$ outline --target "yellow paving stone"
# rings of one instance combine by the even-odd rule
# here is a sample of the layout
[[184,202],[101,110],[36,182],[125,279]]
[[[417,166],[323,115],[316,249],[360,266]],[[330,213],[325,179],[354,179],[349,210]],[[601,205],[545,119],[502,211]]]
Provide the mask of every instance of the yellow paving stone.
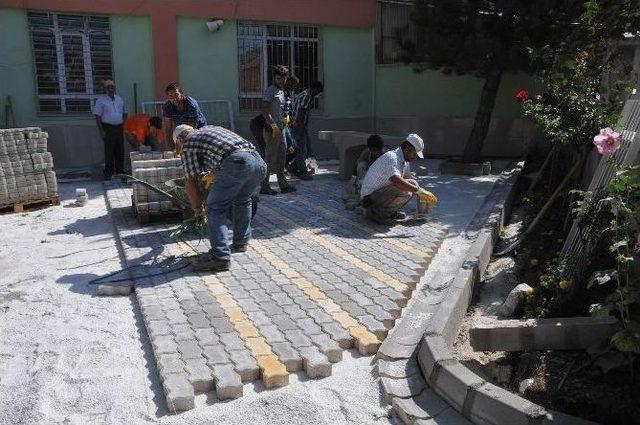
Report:
[[337,321],[346,329],[348,329],[352,327],[356,327],[361,326],[359,322],[353,318],[346,312],[342,311],[338,312],[334,312],[329,314]]
[[208,284],[207,286],[209,290],[213,295],[226,294],[228,293],[228,291],[224,285],[220,284]]
[[338,312],[342,311],[341,307],[331,300],[329,299],[323,299],[317,301],[318,305],[320,305],[326,312],[331,313]]
[[315,301],[321,300],[327,298],[325,294],[321,291],[315,287],[311,286],[311,287],[302,288],[303,292],[305,292],[309,297]]
[[348,329],[348,330],[355,340],[359,353],[363,355],[368,355],[376,353],[381,343],[381,341],[373,334],[361,326],[356,326]]
[[254,357],[271,355],[273,354],[271,348],[265,341],[263,337],[251,337],[245,339],[245,343],[249,348],[254,356]]
[[216,294],[216,298],[221,307],[225,308],[229,307],[230,308],[238,307],[236,302],[230,294],[226,293],[218,293],[220,294]]
[[260,334],[257,328],[248,320],[238,322],[234,323],[234,326],[238,332],[241,338],[245,339],[252,337],[260,337]]
[[225,309],[225,312],[228,316],[231,322],[234,323],[240,322],[248,319],[246,315],[240,307],[235,307],[231,308]]
[[301,277],[299,278],[295,278],[291,279],[291,282],[299,288],[308,288],[314,286],[306,279]]
[[257,361],[258,365],[261,370],[261,375],[263,383],[267,389],[276,388],[286,386],[289,382],[289,375],[284,364],[278,360],[278,358],[274,355],[264,355],[262,356],[258,356]]

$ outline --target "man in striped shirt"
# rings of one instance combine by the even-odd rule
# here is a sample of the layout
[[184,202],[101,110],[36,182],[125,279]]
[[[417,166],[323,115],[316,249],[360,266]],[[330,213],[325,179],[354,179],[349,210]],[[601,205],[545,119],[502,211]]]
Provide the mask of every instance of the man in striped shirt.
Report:
[[295,156],[293,171],[296,176],[303,180],[312,180],[311,175],[307,172],[306,161],[310,152],[310,141],[308,127],[310,112],[314,105],[314,99],[322,93],[324,88],[322,82],[315,82],[310,85],[310,88],[302,91],[294,98],[292,109],[293,113],[293,120],[292,125],[293,131],[293,135],[296,145],[296,158]]
[[[194,263],[194,268],[198,271],[223,271],[229,269],[231,251],[244,253],[251,236],[252,196],[258,193],[260,185],[266,174],[266,165],[251,142],[225,128],[216,126],[206,126],[197,130],[187,125],[180,125],[175,130],[173,136],[174,142],[182,145],[182,163],[185,173],[185,184],[188,197],[198,217],[206,216],[211,248],[209,252]],[[215,180],[210,190],[204,208],[202,197],[196,181],[200,175],[209,171],[215,174]],[[229,247],[227,222],[228,212],[233,207],[233,244]]]
[[405,218],[406,214],[401,210],[414,194],[432,203],[438,202],[434,195],[420,187],[417,181],[409,178],[411,176],[409,163],[419,158],[423,158],[424,143],[421,137],[416,134],[409,134],[399,148],[385,153],[376,160],[369,168],[362,183],[361,194],[361,204],[366,210],[366,217],[380,224],[390,224],[395,220]]

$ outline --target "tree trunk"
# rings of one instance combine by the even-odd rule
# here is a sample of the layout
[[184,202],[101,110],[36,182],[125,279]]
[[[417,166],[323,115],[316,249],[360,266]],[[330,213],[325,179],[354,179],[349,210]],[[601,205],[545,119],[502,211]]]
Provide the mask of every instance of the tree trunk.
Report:
[[479,162],[484,142],[488,132],[497,94],[500,84],[502,75],[502,71],[498,70],[491,70],[486,79],[481,94],[479,105],[476,114],[473,127],[466,144],[463,156],[463,162],[468,163]]

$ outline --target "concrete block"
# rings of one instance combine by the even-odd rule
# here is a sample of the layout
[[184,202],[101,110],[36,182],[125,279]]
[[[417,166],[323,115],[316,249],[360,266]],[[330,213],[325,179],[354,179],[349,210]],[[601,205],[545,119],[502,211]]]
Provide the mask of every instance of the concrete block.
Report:
[[382,377],[381,381],[387,395],[388,402],[391,404],[395,397],[406,398],[412,397],[418,395],[427,387],[424,378],[420,375],[414,375],[414,376],[406,378],[397,379]]
[[525,283],[522,283],[517,285],[514,289],[510,291],[506,299],[503,304],[499,307],[498,313],[500,317],[507,318],[513,316],[516,311],[520,309],[523,304],[525,300],[527,295],[533,292],[533,288]]
[[228,365],[217,365],[213,367],[213,375],[215,383],[216,392],[218,399],[223,400],[234,399],[243,395],[243,388],[240,375],[236,372],[233,365]]
[[250,353],[246,351],[232,351],[230,354],[230,358],[234,365],[236,372],[240,375],[242,382],[250,382],[258,379],[260,374],[260,370],[256,361]]
[[468,402],[463,411],[474,423],[502,424],[507,417],[510,425],[528,425],[532,423],[539,423],[543,421],[547,413],[545,409],[514,394],[490,383],[485,384],[471,390],[468,396]]
[[230,361],[229,355],[226,353],[222,346],[205,346],[203,349],[203,356],[207,359],[207,363],[210,365],[228,364]]
[[168,408],[173,412],[179,412],[193,409],[195,396],[194,389],[187,377],[186,373],[181,374],[172,374],[165,377],[163,381],[163,386],[166,396]]
[[199,359],[185,359],[185,370],[189,381],[193,386],[195,393],[203,393],[212,390],[214,386],[214,381],[211,368],[206,363],[203,357]]
[[439,170],[441,174],[451,174],[455,175],[478,176],[487,175],[491,173],[491,162],[475,163],[467,163],[456,161],[448,160],[442,162],[440,165]]
[[303,365],[303,361],[302,358],[296,350],[287,342],[281,343],[275,343],[271,344],[272,350],[276,354],[278,358],[286,367],[287,372],[294,372],[302,369]]
[[456,360],[452,361],[439,362],[435,369],[430,383],[432,387],[436,392],[440,396],[457,410],[462,411],[467,396],[470,391],[483,385],[485,381],[465,367]]
[[401,359],[393,361],[389,361],[382,359],[377,360],[377,367],[379,375],[385,377],[396,379],[412,377],[420,372],[417,364],[416,356],[409,359]]
[[426,419],[418,419],[413,422],[416,425],[472,425],[472,423],[470,422],[454,409],[449,407],[434,418]]
[[397,397],[392,400],[392,405],[397,413],[405,424],[411,424],[420,419],[428,419],[436,417],[450,407],[431,389],[426,389],[418,395],[410,398],[401,398]]
[[299,349],[301,356],[303,359],[303,365],[305,372],[309,378],[313,379],[318,378],[331,376],[332,366],[327,357],[314,347],[304,347]]
[[172,374],[176,374],[183,373],[185,364],[179,354],[175,353],[176,354],[162,354],[157,356],[157,363],[159,371],[164,375]]
[[410,358],[414,353],[416,349],[416,345],[406,345],[400,344],[390,338],[381,345],[379,349],[377,354],[378,358],[382,358],[387,360],[406,359]]
[[584,349],[610,339],[619,326],[616,319],[612,317],[602,318],[580,317],[572,318],[513,320],[494,320],[484,319],[474,321],[470,330],[470,342],[475,351],[520,351],[553,349],[560,350]]
[[466,255],[466,262],[472,262],[476,263],[474,266],[475,271],[479,276],[483,274],[491,258],[491,255],[493,251],[494,242],[493,237],[493,227],[483,228],[478,234]]
[[284,364],[279,361],[278,358],[273,355],[259,356],[257,361],[260,368],[262,381],[267,389],[282,387],[288,385],[289,381],[289,375]]
[[331,363],[339,362],[342,358],[343,349],[339,345],[338,343],[325,334],[321,334],[317,335],[311,335],[310,337],[313,343],[318,347],[319,351],[325,355]]

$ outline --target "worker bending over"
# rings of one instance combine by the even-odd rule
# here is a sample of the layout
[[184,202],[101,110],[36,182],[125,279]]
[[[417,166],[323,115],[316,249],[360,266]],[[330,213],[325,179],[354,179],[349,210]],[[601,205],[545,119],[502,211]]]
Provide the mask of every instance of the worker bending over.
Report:
[[[223,271],[229,269],[231,252],[245,252],[251,235],[252,197],[257,193],[266,174],[266,165],[252,144],[233,132],[222,127],[214,126],[206,126],[197,130],[187,125],[179,125],[173,132],[174,143],[182,145],[182,163],[185,173],[185,187],[191,204],[200,220],[206,218],[211,247],[210,251],[196,260],[193,267],[198,271]],[[201,174],[208,172],[215,173],[215,179],[203,207],[203,200],[196,181]],[[233,208],[233,242],[230,248],[228,244],[228,230],[226,222],[230,208]]]
[[410,162],[423,157],[424,144],[422,138],[415,134],[409,134],[399,148],[385,153],[376,160],[369,168],[362,183],[361,196],[361,203],[366,211],[366,217],[381,224],[390,224],[395,220],[405,218],[406,214],[400,211],[415,193],[430,203],[437,203],[437,199],[432,193],[420,188],[416,180],[410,179]]
[[162,131],[163,123],[161,118],[157,116],[150,117],[148,114],[139,113],[132,116],[127,119],[124,124],[124,132],[128,142],[132,148],[142,151],[142,146],[150,147],[152,151],[159,151],[163,150],[164,142],[164,135]]

